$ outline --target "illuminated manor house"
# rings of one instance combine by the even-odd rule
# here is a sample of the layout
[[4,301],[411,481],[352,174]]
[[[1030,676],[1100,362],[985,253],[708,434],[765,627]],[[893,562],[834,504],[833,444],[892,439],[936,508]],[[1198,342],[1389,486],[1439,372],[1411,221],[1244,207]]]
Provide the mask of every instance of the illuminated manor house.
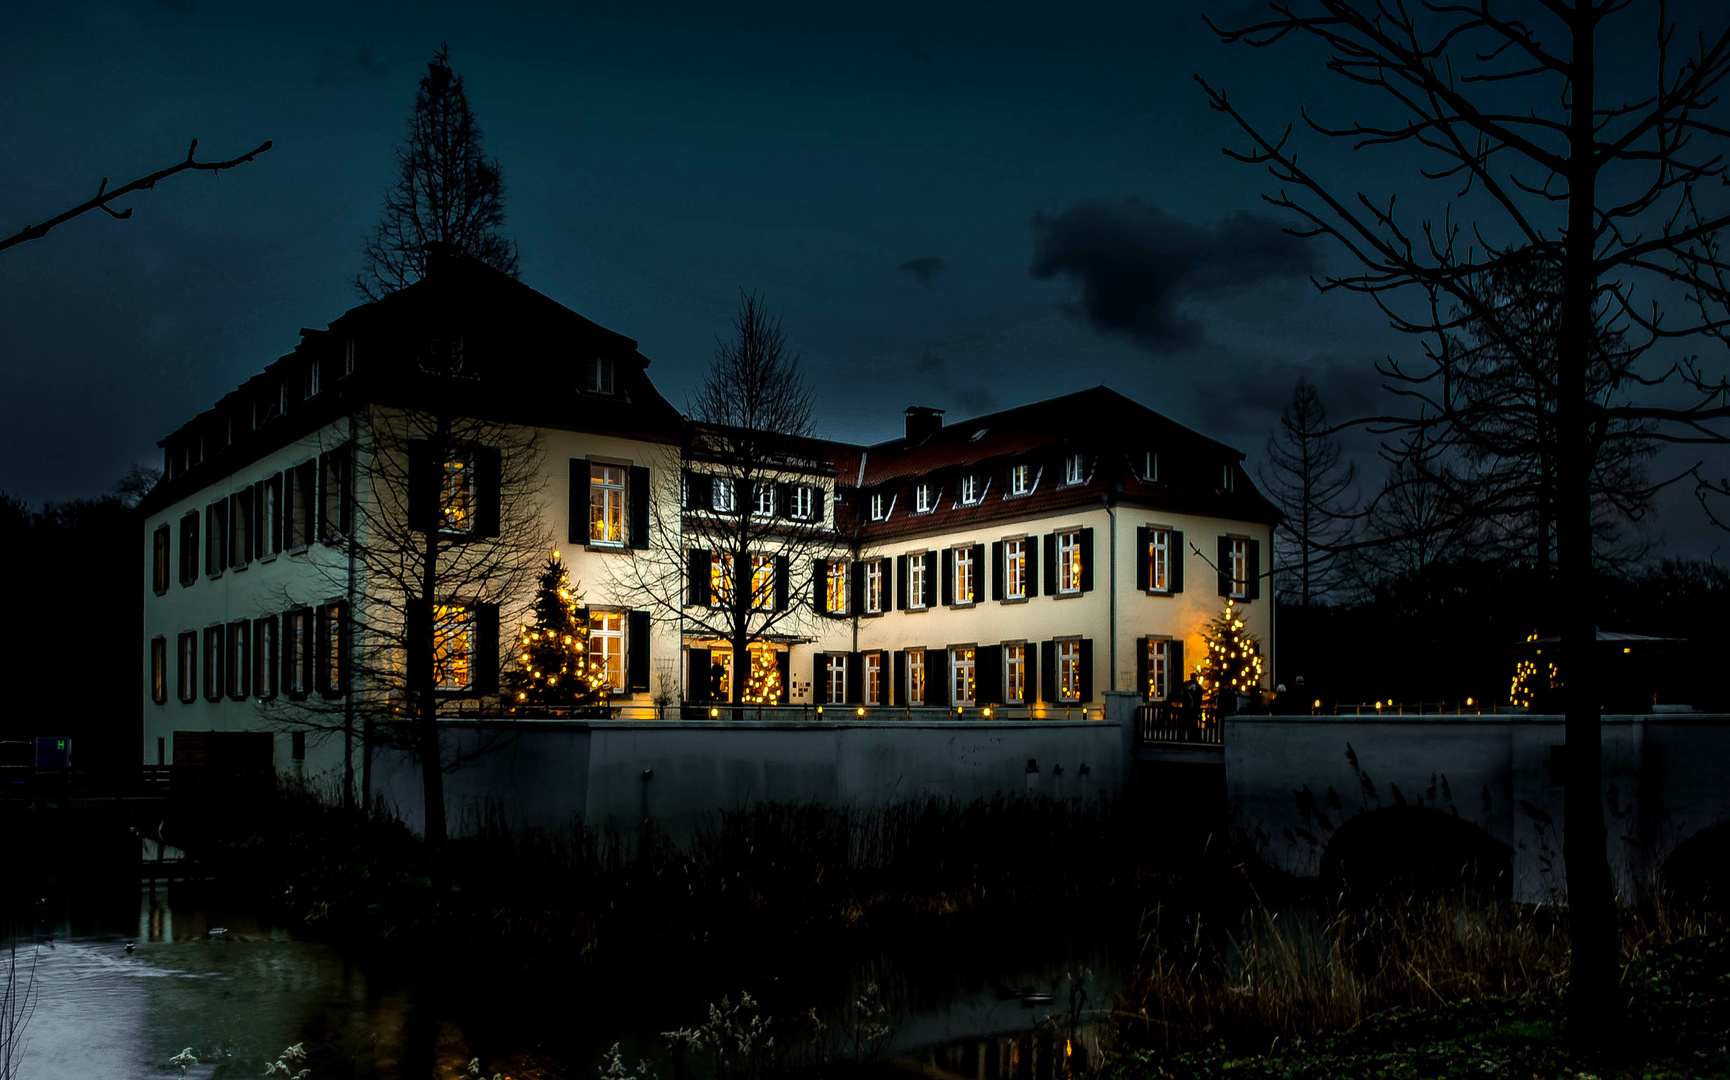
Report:
[[[509,718],[520,627],[531,621],[532,573],[515,595],[495,596],[485,559],[523,534],[538,537],[533,564],[557,550],[588,615],[587,655],[606,688],[602,715],[620,719],[733,717],[732,654],[710,619],[736,578],[759,590],[764,609],[787,614],[753,649],[745,696],[804,718],[869,715],[1097,718],[1108,689],[1164,699],[1203,661],[1205,630],[1229,597],[1272,670],[1272,605],[1263,600],[1277,512],[1251,485],[1239,454],[1103,386],[955,423],[933,408],[908,408],[905,436],[873,446],[787,439],[786,472],[756,493],[735,491],[707,433],[680,415],[654,386],[634,341],[596,325],[520,283],[463,258],[436,258],[423,282],[347,312],[163,439],[165,478],[145,500],[144,761],[265,763],[306,776],[363,775],[371,731],[404,708],[403,688],[430,665],[442,716]],[[824,541],[790,555],[771,539],[734,579],[696,541],[698,519],[758,513]],[[460,579],[425,606],[391,601],[414,582],[393,578],[384,552],[395,537],[410,566],[431,535]],[[673,568],[672,601],[631,590],[650,561]],[[417,610],[432,645],[414,647]],[[457,417],[444,442],[428,424]]]

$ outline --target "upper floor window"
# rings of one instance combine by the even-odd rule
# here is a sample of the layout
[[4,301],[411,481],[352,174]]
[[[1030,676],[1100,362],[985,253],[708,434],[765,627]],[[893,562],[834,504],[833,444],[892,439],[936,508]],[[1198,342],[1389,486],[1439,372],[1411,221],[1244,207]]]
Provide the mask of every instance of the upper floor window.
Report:
[[607,357],[589,357],[586,362],[585,389],[590,392],[609,395],[614,394],[614,361]]
[[954,565],[953,598],[955,605],[975,603],[975,580],[974,549],[970,546],[953,550]]
[[615,545],[624,543],[626,483],[626,470],[622,466],[591,463],[590,492],[590,542]]
[[877,493],[870,496],[870,518],[874,521],[881,521],[887,519],[889,511],[889,501],[888,496],[882,493]]
[[980,479],[976,474],[963,477],[960,488],[960,496],[963,504],[973,504],[979,502],[981,497],[981,490]]
[[1249,564],[1249,540],[1242,538],[1229,538],[1227,548],[1227,569],[1231,582],[1229,594],[1232,598],[1243,599],[1248,595],[1248,585],[1252,569]]
[[228,561],[231,568],[244,569],[254,557],[254,539],[252,535],[252,527],[254,516],[254,492],[250,486],[235,493],[230,500],[229,544]]
[[1027,598],[1027,553],[1028,541],[1024,538],[1004,541],[1004,585],[1003,594],[1005,599],[1018,600]]
[[152,555],[152,589],[158,594],[165,593],[169,589],[170,566],[171,528],[167,523],[157,527],[153,532]]
[[459,451],[446,454],[443,468],[440,505],[443,531],[451,533],[471,533],[475,526],[476,496],[474,459],[471,453]]
[[792,504],[789,510],[790,516],[798,520],[812,520],[814,516],[815,498],[815,490],[809,486],[800,485],[793,488],[791,492],[791,500]]
[[343,376],[352,375],[355,367],[356,343],[354,337],[349,337],[346,342],[343,365]]
[[200,532],[200,518],[198,510],[191,510],[180,519],[179,539],[178,580],[182,586],[192,585],[198,577],[200,550],[199,546]]
[[736,508],[734,483],[731,478],[721,477],[714,477],[712,481],[712,496],[711,503],[714,510],[721,512],[733,512]]
[[846,613],[848,587],[847,564],[845,560],[831,560],[826,563],[825,586],[825,611],[831,614]]
[[352,523],[351,488],[352,473],[351,464],[352,446],[344,446],[325,453],[321,458],[322,484],[322,502],[319,519],[322,538],[329,543],[348,533]]
[[1073,530],[1057,534],[1058,579],[1057,584],[1059,593],[1072,593],[1081,591],[1083,572],[1083,554],[1080,530]]
[[591,668],[604,674],[605,686],[616,692],[625,691],[625,614],[618,611],[593,611],[590,616],[589,653]]
[[274,557],[283,548],[281,510],[283,488],[281,474],[274,474],[260,485],[260,533],[256,541],[259,557]]
[[758,609],[769,609],[774,606],[775,596],[775,560],[772,554],[752,554],[751,559],[751,606]]
[[1148,565],[1148,590],[1153,591],[1170,591],[1172,586],[1171,571],[1171,558],[1172,534],[1170,530],[1162,529],[1150,529],[1147,555]]
[[734,590],[733,554],[716,552],[711,556],[710,584],[711,606],[726,607],[732,605]]
[[[302,550],[310,545],[315,517],[315,500],[316,485],[315,462],[308,461],[287,470],[284,479],[286,487],[283,527],[283,547],[291,551]],[[473,471],[471,467],[467,471],[471,479]],[[446,482],[450,479],[447,465]]]
[[159,636],[150,640],[150,688],[151,700],[157,704],[165,703],[167,695],[167,643],[165,637]]
[[1065,458],[1065,483],[1072,485],[1082,483],[1085,479],[1083,455],[1075,454]]
[[1236,470],[1234,466],[1229,463],[1223,466],[1221,486],[1223,490],[1230,492],[1235,490],[1235,480]]
[[755,485],[753,493],[754,501],[753,512],[760,516],[773,516],[775,512],[775,487],[772,483],[760,482]]
[[915,499],[915,508],[917,512],[926,512],[932,510],[938,497],[938,489],[934,484],[923,483],[916,486]]
[[221,575],[227,563],[228,545],[229,504],[224,500],[208,506],[206,512],[206,549],[205,572],[207,577],[215,578]]
[[476,672],[476,640],[475,611],[468,606],[456,604],[440,604],[433,608],[433,667],[436,686],[442,690],[465,690],[474,685]]
[[908,589],[907,606],[912,609],[923,609],[926,605],[926,576],[928,572],[926,552],[907,555]]
[[1151,450],[1147,450],[1144,455],[1142,470],[1142,480],[1150,482],[1159,482],[1159,461],[1158,454]]
[[1031,466],[1024,464],[1014,465],[1010,470],[1010,493],[1014,495],[1023,495],[1029,493],[1033,487],[1033,478]]
[[1025,704],[1026,697],[1027,645],[1024,643],[1003,645],[1004,669],[1004,701],[1008,704]]
[[884,560],[874,560],[864,565],[864,608],[867,613],[879,613],[883,611],[883,602],[885,567]]
[[321,393],[321,363],[317,357],[308,357],[305,362],[304,373],[304,398],[309,399]]

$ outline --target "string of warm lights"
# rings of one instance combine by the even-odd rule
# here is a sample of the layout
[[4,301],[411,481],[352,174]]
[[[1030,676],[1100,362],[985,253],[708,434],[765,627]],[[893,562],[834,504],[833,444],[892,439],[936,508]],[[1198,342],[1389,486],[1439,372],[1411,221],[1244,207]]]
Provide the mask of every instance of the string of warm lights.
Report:
[[557,552],[553,553],[537,577],[538,589],[534,604],[536,624],[519,626],[518,650],[519,672],[513,714],[520,707],[570,708],[595,703],[603,698],[607,686],[606,671],[589,657],[589,625],[579,605],[580,597],[570,586],[569,578]]
[[781,699],[782,682],[775,654],[769,649],[749,649],[751,664],[743,694],[743,703],[756,705],[777,704]]
[[1217,708],[1220,694],[1227,691],[1241,695],[1259,691],[1264,671],[1264,662],[1255,637],[1245,632],[1245,623],[1236,610],[1234,601],[1228,597],[1224,610],[1211,621],[1205,635],[1208,653],[1196,676],[1210,704]]

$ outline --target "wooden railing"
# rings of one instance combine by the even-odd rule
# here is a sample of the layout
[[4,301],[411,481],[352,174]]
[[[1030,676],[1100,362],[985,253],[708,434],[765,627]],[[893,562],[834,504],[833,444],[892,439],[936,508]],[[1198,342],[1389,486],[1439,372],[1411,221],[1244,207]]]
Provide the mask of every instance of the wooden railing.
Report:
[[1136,710],[1136,726],[1138,743],[1171,743],[1201,745],[1222,745],[1222,729],[1217,716],[1210,710],[1188,707],[1169,702],[1156,702],[1138,706]]

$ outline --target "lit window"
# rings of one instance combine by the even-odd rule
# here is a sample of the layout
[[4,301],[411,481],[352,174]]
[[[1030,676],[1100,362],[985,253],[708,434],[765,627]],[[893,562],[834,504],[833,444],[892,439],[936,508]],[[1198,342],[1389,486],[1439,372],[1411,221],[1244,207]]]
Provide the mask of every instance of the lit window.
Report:
[[442,530],[450,533],[468,533],[474,529],[475,497],[475,471],[472,453],[456,452],[447,455],[443,467],[441,496]]
[[927,566],[925,553],[908,555],[908,588],[907,607],[915,609],[925,608]]
[[790,509],[790,515],[794,518],[800,520],[811,520],[814,516],[815,493],[814,489],[808,486],[797,486],[792,491],[792,505]]
[[712,481],[712,509],[721,512],[731,512],[735,511],[734,485],[732,479],[721,477],[714,477]]
[[151,699],[154,703],[161,704],[167,700],[167,645],[165,637],[156,637],[150,641],[150,689]]
[[1150,450],[1145,452],[1142,474],[1143,480],[1156,483],[1159,479],[1159,460],[1156,452]]
[[1027,595],[1026,558],[1028,541],[1024,539],[1012,539],[1004,542],[1005,575],[1004,586],[1004,598],[1014,600],[1025,599]]
[[933,484],[918,484],[916,488],[916,511],[921,513],[930,511],[935,504],[938,494],[938,490]]
[[751,602],[755,609],[770,609],[774,607],[775,563],[774,556],[767,554],[752,554],[751,559],[752,587]]
[[974,553],[972,547],[956,548],[953,553],[954,563],[953,602],[958,605],[975,603],[974,578]]
[[1228,555],[1228,572],[1232,580],[1230,596],[1239,599],[1246,597],[1251,570],[1248,559],[1248,540],[1240,538],[1233,538],[1229,540]]
[[1148,640],[1147,670],[1148,684],[1143,690],[1148,699],[1154,701],[1165,701],[1169,695],[1169,668],[1170,642],[1166,640]]
[[733,557],[731,553],[713,553],[711,560],[711,606],[726,607],[732,605],[734,589]]
[[[733,690],[732,669],[732,654],[730,649],[721,648],[711,651],[711,676],[714,681],[712,686],[715,701],[731,702]],[[722,670],[717,675],[712,669],[717,666]]]
[[951,704],[958,706],[970,706],[974,704],[976,687],[975,682],[976,662],[975,649],[968,647],[951,649],[951,663],[952,683]]
[[1072,593],[1080,591],[1083,570],[1081,536],[1080,531],[1071,531],[1058,534],[1057,540],[1058,570],[1058,588],[1060,593]]
[[622,466],[591,463],[590,509],[591,513],[590,539],[592,543],[616,545],[624,543],[625,498],[626,494],[626,472]]
[[1007,644],[1003,647],[1005,683],[1005,702],[1011,704],[1024,704],[1026,699],[1026,672],[1027,646],[1023,644]]
[[1065,460],[1065,483],[1070,485],[1081,484],[1084,480],[1084,459],[1082,455],[1077,454],[1068,456]]
[[611,690],[621,692],[625,691],[624,613],[615,611],[593,611],[590,617],[589,654],[592,669],[604,673],[605,683]]
[[846,700],[846,655],[832,654],[827,657],[826,668],[827,696],[826,703],[839,703]]
[[881,560],[874,560],[864,565],[864,608],[867,613],[880,613],[883,609],[884,565]]
[[473,611],[464,605],[435,605],[433,624],[433,667],[436,686],[442,690],[466,690],[475,683],[475,624]]
[[968,475],[961,480],[961,501],[965,504],[973,504],[980,501],[980,483],[978,475]]
[[926,691],[925,649],[912,649],[907,652],[908,677],[907,700],[910,705],[925,705]]
[[196,700],[197,692],[197,663],[198,635],[194,630],[179,634],[177,645],[177,696],[182,703],[190,703]]
[[1026,495],[1033,489],[1033,479],[1031,467],[1025,464],[1021,464],[1012,467],[1010,471],[1010,481],[1011,495]]
[[865,705],[883,705],[882,688],[883,682],[882,653],[872,652],[865,655]]
[[1159,529],[1150,529],[1147,555],[1149,567],[1148,579],[1150,591],[1169,591],[1171,587],[1170,575],[1171,541],[1171,534],[1169,530]]
[[341,603],[333,603],[322,607],[317,611],[317,632],[319,636],[318,675],[319,691],[326,695],[337,695],[345,691],[346,611]]
[[614,363],[611,358],[601,357],[589,357],[586,362],[586,370],[585,389],[590,392],[610,395],[614,393]]
[[759,516],[772,516],[775,511],[775,490],[773,483],[760,482],[755,485],[754,493],[754,505],[753,512]]
[[843,560],[830,560],[826,564],[825,610],[832,614],[844,613],[847,609],[847,594],[848,588],[847,563]]
[[1075,702],[1081,700],[1081,643],[1074,641],[1059,642],[1057,646],[1058,676],[1058,699],[1067,702]]
[[886,495],[879,493],[870,496],[870,516],[872,521],[881,521],[887,518],[889,510],[889,502]]

